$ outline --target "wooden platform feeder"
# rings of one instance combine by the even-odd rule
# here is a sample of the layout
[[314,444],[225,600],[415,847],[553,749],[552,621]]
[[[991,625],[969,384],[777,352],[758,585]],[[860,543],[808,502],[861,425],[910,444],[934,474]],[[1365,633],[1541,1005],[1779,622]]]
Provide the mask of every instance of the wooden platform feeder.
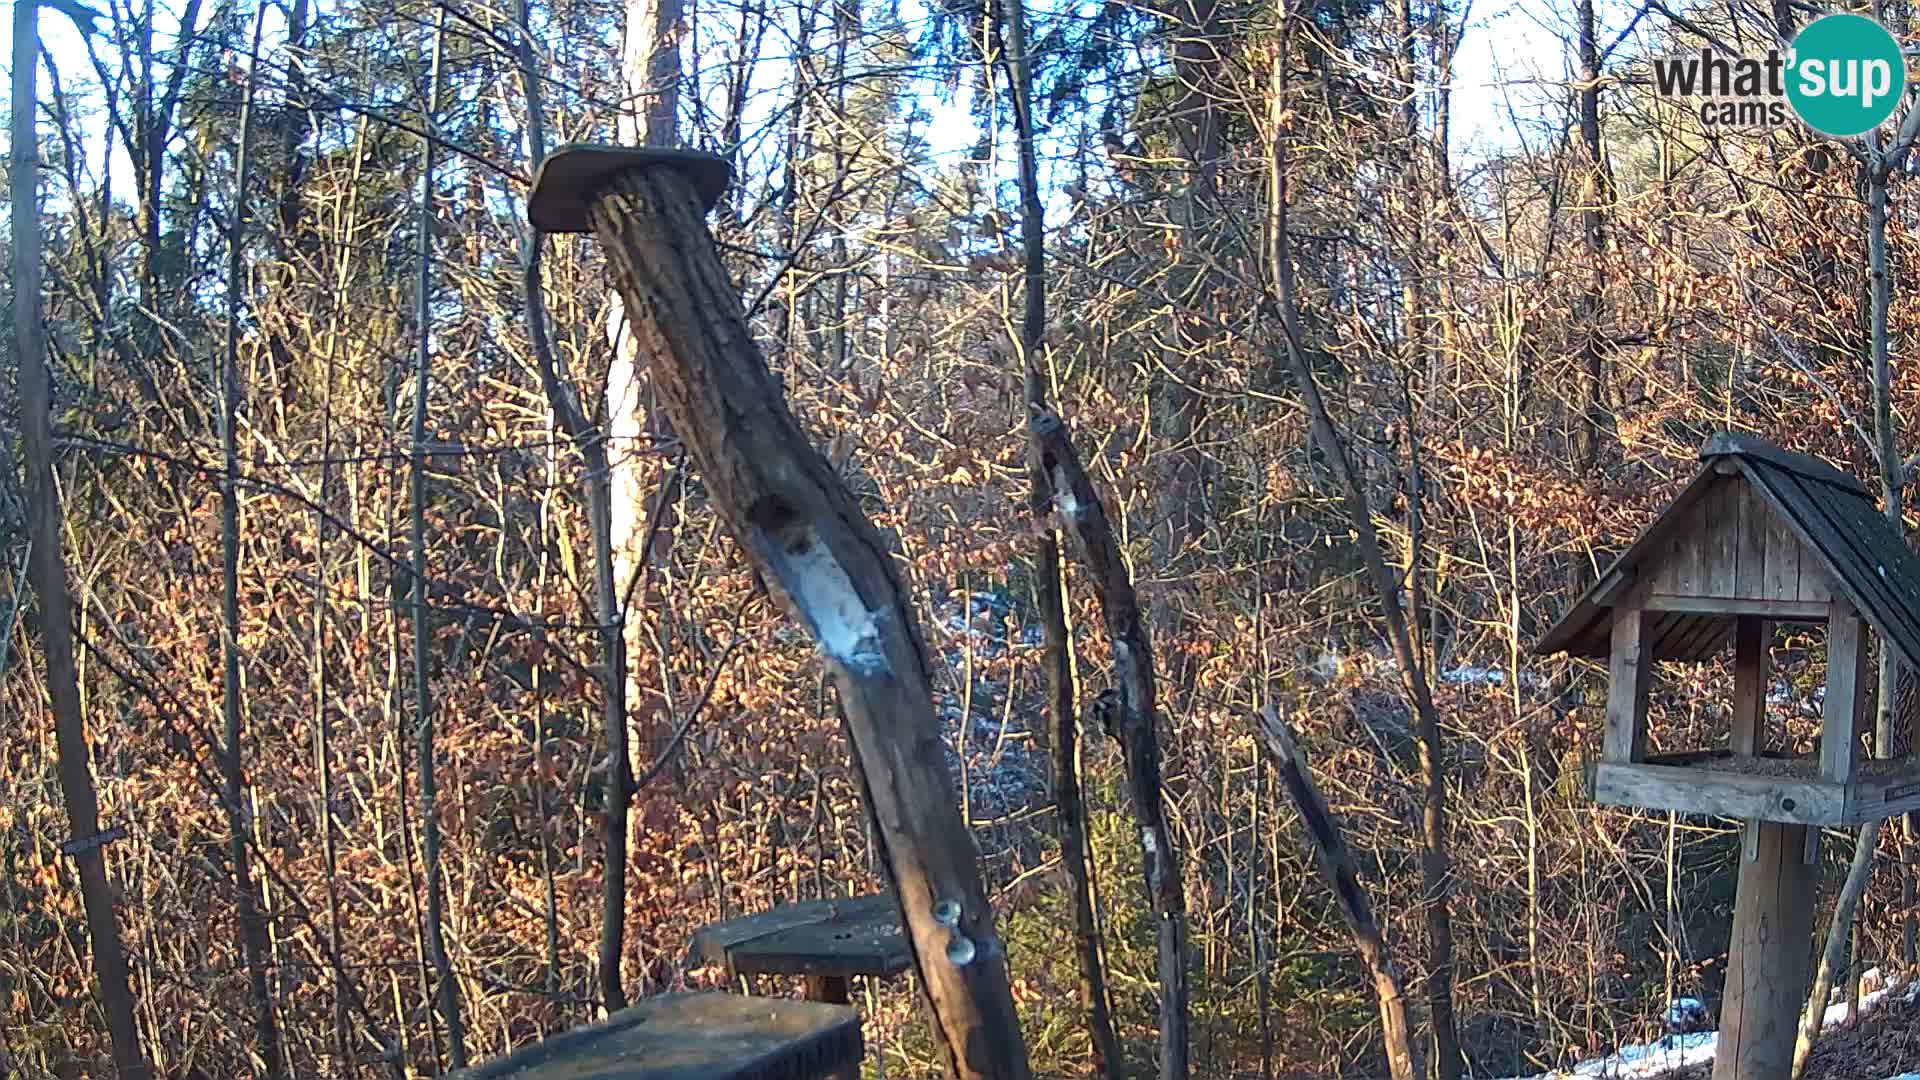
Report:
[[[1808,987],[1815,888],[1813,858],[1818,827],[1862,824],[1920,808],[1920,757],[1870,761],[1867,754],[1868,627],[1908,665],[1920,664],[1920,559],[1915,558],[1858,481],[1815,457],[1788,452],[1749,436],[1719,434],[1700,453],[1704,468],[1667,509],[1538,643],[1535,652],[1607,659],[1609,679],[1603,746],[1590,774],[1593,798],[1603,804],[1738,818],[1747,821],[1715,1072],[1716,1080],[1769,1080],[1789,1074],[1797,1016]],[[1729,745],[1649,754],[1648,697],[1655,661],[1707,661],[1733,648],[1735,682]],[[1778,623],[1824,624],[1827,631],[1827,680],[1818,752],[1797,755],[1774,747],[1767,722],[1768,646]]]
[[864,1051],[858,1016],[847,1007],[808,1002],[746,997],[721,993],[682,993],[651,997],[600,1022],[562,1033],[456,1075],[461,1080],[821,1080],[855,1071]]
[[893,899],[883,893],[845,899],[808,901],[781,905],[764,912],[711,924],[698,931],[693,939],[693,954],[701,962],[721,965],[729,976],[802,975],[808,1000],[848,1003],[850,977],[888,978],[901,974],[913,964]]

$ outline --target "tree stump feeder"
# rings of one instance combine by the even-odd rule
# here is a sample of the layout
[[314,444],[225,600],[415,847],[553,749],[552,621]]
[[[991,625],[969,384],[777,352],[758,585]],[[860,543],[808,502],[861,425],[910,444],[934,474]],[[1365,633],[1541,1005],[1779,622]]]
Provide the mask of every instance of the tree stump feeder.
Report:
[[781,905],[765,912],[708,925],[695,934],[692,950],[699,961],[722,965],[729,976],[798,975],[804,977],[807,1000],[844,1004],[850,1000],[849,977],[891,978],[906,971],[913,963],[891,896],[875,894],[841,900],[820,900]]
[[647,999],[600,1022],[560,1034],[455,1075],[461,1080],[822,1080],[856,1071],[864,1051],[858,1014],[843,1006],[708,992],[663,995]]
[[[1855,826],[1920,808],[1920,756],[1867,761],[1868,626],[1908,665],[1920,664],[1920,559],[1916,559],[1858,481],[1815,457],[1786,451],[1746,435],[1718,434],[1701,449],[1702,472],[1538,643],[1535,652],[1608,659],[1609,681],[1603,748],[1590,770],[1591,795],[1602,804],[1740,818],[1746,822],[1714,1080],[1775,1080],[1790,1073],[1798,1015],[1808,991],[1815,900],[1814,843],[1821,826]],[[1729,745],[1655,754],[1648,752],[1648,691],[1655,661],[1709,661],[1732,645],[1735,681]],[[1825,624],[1829,667],[1818,752],[1799,756],[1770,748],[1767,718],[1768,646],[1778,623]]]
[[1029,1070],[1000,940],[978,868],[977,848],[962,819],[933,704],[926,648],[893,566],[894,555],[837,473],[803,434],[757,347],[742,304],[704,221],[730,175],[724,159],[697,153],[576,145],[559,148],[542,163],[529,194],[528,219],[543,231],[595,233],[658,396],[712,503],[777,604],[809,631],[836,683],[882,860],[950,1072],[961,1080],[1028,1080]]

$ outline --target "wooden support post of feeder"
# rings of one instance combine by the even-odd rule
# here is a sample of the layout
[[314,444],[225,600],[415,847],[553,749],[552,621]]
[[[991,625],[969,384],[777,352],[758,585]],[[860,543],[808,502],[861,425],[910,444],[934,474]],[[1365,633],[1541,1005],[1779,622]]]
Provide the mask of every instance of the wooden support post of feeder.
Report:
[[1722,1004],[1714,1080],[1780,1080],[1790,1075],[1799,1014],[1809,985],[1816,886],[1815,869],[1803,857],[1806,835],[1817,827],[1769,821],[1750,823],[1749,832],[1757,838],[1757,858],[1741,858]]
[[1863,621],[1848,601],[1836,596],[1828,622],[1827,659],[1827,687],[1823,705],[1820,763],[1820,777],[1831,782],[1846,783],[1852,781],[1859,754],[1859,727],[1864,713],[1866,680],[1871,677],[1867,651],[1868,639]]
[[983,888],[974,841],[962,820],[933,705],[924,644],[893,568],[888,547],[832,467],[804,436],[756,345],[741,302],[704,221],[730,179],[727,162],[714,155],[575,144],[555,151],[542,163],[529,196],[528,217],[535,226],[549,232],[594,232],[661,402],[704,483],[708,497],[779,605],[810,632],[835,678],[888,875],[949,1068],[961,1080],[1027,1080],[1030,1071],[1007,976],[1005,953]]

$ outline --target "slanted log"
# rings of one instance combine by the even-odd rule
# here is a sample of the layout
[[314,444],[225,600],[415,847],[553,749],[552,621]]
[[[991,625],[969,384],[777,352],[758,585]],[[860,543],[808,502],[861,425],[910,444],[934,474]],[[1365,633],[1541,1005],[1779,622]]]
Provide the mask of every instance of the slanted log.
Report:
[[1358,880],[1357,868],[1337,822],[1313,780],[1291,729],[1270,704],[1256,720],[1256,733],[1268,758],[1272,761],[1301,818],[1320,876],[1336,898],[1355,945],[1374,983],[1392,1080],[1414,1080],[1421,1076],[1405,996],[1384,937],[1372,913],[1369,900]]
[[708,155],[566,147],[548,160],[530,198],[529,217],[565,227],[585,220],[600,241],[659,399],[704,482],[710,500],[779,605],[813,636],[837,685],[881,852],[950,1072],[963,1079],[1027,1080],[1029,1065],[1008,982],[1005,955],[983,887],[974,840],[962,821],[934,710],[925,647],[884,541],[829,463],[804,436],[754,342],[744,310],[703,219],[726,165]]
[[1186,916],[1180,860],[1165,818],[1158,737],[1153,651],[1133,583],[1101,503],[1072,446],[1064,421],[1052,411],[1041,409],[1030,417],[1029,428],[1059,526],[1090,574],[1114,657],[1114,686],[1092,705],[1106,733],[1117,741],[1124,756],[1144,860],[1146,891],[1156,917],[1161,998],[1160,1080],[1181,1080],[1188,1075],[1188,993],[1185,960]]

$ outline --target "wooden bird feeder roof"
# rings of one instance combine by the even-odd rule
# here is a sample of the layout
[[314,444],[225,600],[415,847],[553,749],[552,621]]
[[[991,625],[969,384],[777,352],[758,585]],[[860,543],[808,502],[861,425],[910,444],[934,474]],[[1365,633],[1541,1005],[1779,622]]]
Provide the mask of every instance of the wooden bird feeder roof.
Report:
[[1638,589],[1644,594],[1652,660],[1706,661],[1728,645],[1739,615],[1756,615],[1781,621],[1825,622],[1832,599],[1844,598],[1910,666],[1920,667],[1920,564],[1859,481],[1814,456],[1787,451],[1750,435],[1721,433],[1710,438],[1701,449],[1702,471],[1536,645],[1535,653],[1607,658],[1616,604]]

